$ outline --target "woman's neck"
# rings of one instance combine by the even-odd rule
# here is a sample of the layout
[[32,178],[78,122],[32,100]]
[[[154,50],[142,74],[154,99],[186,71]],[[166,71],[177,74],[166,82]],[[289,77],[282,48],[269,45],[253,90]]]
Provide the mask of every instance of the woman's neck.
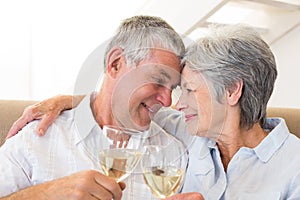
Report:
[[227,170],[228,165],[230,161],[233,157],[239,150],[242,147],[254,148],[260,144],[262,140],[266,137],[268,133],[263,130],[259,124],[260,123],[256,123],[252,128],[248,129],[242,129],[238,127],[236,127],[230,130],[225,130],[220,136],[216,142],[220,151],[222,161],[225,171]]

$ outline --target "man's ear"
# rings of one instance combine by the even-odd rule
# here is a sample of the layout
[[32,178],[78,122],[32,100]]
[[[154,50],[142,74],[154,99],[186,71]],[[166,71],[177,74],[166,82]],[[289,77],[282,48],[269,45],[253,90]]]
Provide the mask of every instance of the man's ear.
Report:
[[121,65],[120,61],[123,53],[123,51],[122,49],[118,47],[113,47],[109,53],[108,52],[107,58],[106,73],[110,75],[113,78],[115,78],[120,69]]
[[228,89],[226,93],[227,93],[227,100],[228,104],[232,105],[233,106],[237,104],[242,94],[243,88],[243,81],[241,80],[237,82]]

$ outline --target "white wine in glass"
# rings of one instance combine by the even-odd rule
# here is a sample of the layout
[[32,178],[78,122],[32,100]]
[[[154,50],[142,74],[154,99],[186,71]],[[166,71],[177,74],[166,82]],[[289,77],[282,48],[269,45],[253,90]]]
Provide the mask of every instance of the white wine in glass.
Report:
[[181,188],[183,181],[188,161],[188,153],[186,148],[183,143],[178,140],[172,136],[168,134],[163,130],[160,130],[158,134],[155,134],[148,137],[145,143],[145,152],[142,158],[141,163],[144,178],[145,182],[152,193],[158,198],[162,199],[170,196],[177,193],[180,188]]
[[144,179],[149,188],[154,195],[159,198],[165,198],[174,194],[175,194],[181,185],[184,174],[184,170],[183,169],[179,169],[172,167],[161,168],[161,169],[154,167],[153,168],[145,169],[144,174]]
[[141,152],[143,140],[143,133],[139,131],[131,129],[121,127],[111,126],[104,126],[102,131],[103,135],[101,139],[102,149],[99,156],[100,158],[100,164],[103,171],[106,175],[112,178],[118,182],[122,181],[126,178],[133,172],[139,161],[141,156]]

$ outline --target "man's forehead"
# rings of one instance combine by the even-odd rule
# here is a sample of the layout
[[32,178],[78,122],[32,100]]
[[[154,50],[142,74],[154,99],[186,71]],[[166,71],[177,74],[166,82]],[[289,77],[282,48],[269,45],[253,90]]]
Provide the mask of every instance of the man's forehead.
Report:
[[173,56],[179,59],[181,58],[181,55],[178,55],[173,51],[169,49],[161,48],[157,47],[159,48],[150,48],[150,54],[155,52],[159,53],[170,54],[168,55]]
[[176,53],[170,50],[165,49],[153,48],[155,49],[151,49],[148,55],[148,59],[146,59],[146,60],[154,62],[159,62],[157,63],[163,62],[167,62],[172,63],[177,65],[181,65],[181,56],[176,54]]
[[161,64],[155,63],[149,63],[142,65],[136,68],[139,69],[140,69],[145,72],[150,73],[154,73],[159,74],[169,79],[173,78],[173,76],[180,76],[180,71],[176,69],[174,69],[174,67],[169,66]]
[[146,77],[157,79],[159,78],[164,80],[164,82],[168,83],[168,82],[172,84],[173,85],[178,85],[180,82],[180,72],[172,67],[160,64],[154,63],[156,64],[153,63],[149,64],[142,65],[136,68],[136,70],[140,70]]

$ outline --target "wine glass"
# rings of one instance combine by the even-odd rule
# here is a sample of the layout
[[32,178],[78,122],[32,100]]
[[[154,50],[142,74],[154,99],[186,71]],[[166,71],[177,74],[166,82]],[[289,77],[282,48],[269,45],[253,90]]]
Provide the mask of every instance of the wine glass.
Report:
[[104,174],[112,178],[118,182],[122,181],[126,178],[133,172],[139,161],[142,154],[143,132],[136,130],[122,127],[112,126],[105,125],[103,128],[101,142],[101,151],[99,156],[100,160],[100,164]]
[[141,160],[141,164],[144,180],[146,184],[155,197],[159,198],[165,198],[170,196],[178,192],[182,185],[188,161],[188,153],[187,149],[183,143],[178,140],[174,137],[170,135],[160,128],[161,129],[156,130],[146,139],[144,148],[145,148],[144,154]]

